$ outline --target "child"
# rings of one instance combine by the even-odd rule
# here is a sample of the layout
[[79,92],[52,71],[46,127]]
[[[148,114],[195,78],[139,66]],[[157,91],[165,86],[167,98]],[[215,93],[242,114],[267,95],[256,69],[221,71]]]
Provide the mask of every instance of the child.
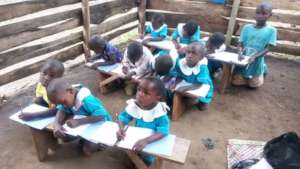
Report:
[[119,49],[115,47],[109,43],[105,41],[102,37],[98,36],[94,36],[90,39],[89,44],[89,48],[95,52],[95,56],[88,61],[90,61],[99,60],[97,59],[102,59],[105,61],[103,62],[98,62],[94,63],[91,67],[94,69],[98,69],[96,68],[100,66],[110,65],[114,64],[118,62],[120,63],[122,60],[123,56]]
[[172,76],[178,77],[175,84],[172,88],[175,88],[176,83],[177,84],[183,80],[187,82],[192,84],[192,85],[180,87],[177,90],[181,92],[185,92],[186,91],[195,89],[199,87],[203,84],[208,84],[210,87],[208,94],[204,97],[200,97],[196,100],[199,110],[204,110],[208,108],[208,104],[211,102],[213,95],[213,84],[209,74],[209,71],[207,65],[207,59],[205,56],[206,52],[205,49],[206,49],[204,44],[202,43],[193,43],[188,46],[187,45],[187,50],[186,57],[177,61],[176,65],[173,72],[172,71]]
[[41,69],[40,74],[40,82],[37,84],[35,94],[36,92],[36,97],[34,101],[37,104],[49,108],[49,110],[39,112],[31,113],[23,112],[19,117],[22,119],[27,121],[32,120],[38,118],[42,118],[46,117],[53,116],[55,115],[57,111],[54,104],[48,99],[47,94],[46,88],[51,81],[56,78],[62,77],[62,76],[64,72],[64,67],[62,63],[57,60],[53,59],[50,59],[45,63]]
[[118,117],[118,121],[120,128],[117,134],[119,141],[125,137],[124,129],[124,125],[128,125],[132,120],[135,120],[135,126],[139,127],[152,129],[154,130],[154,134],[144,139],[140,140],[134,145],[133,150],[140,153],[138,154],[149,167],[155,160],[155,157],[141,153],[141,152],[147,145],[160,139],[169,134],[169,119],[167,115],[169,108],[165,103],[161,101],[164,96],[165,90],[162,82],[158,79],[154,77],[147,77],[142,79],[138,87],[138,90],[136,95],[136,99],[132,99],[127,101],[127,106],[124,112],[120,113]]
[[[54,136],[66,140],[68,138],[65,134],[62,125],[66,122],[67,125],[72,128],[75,128],[81,125],[103,121],[111,121],[112,119],[110,115],[102,104],[99,99],[92,95],[89,89],[81,86],[77,88],[72,87],[68,82],[62,79],[56,79],[51,82],[47,88],[48,98],[54,103],[58,105],[57,108],[58,110],[54,124]],[[97,147],[93,143],[83,140],[82,150],[85,155],[91,155],[94,147]],[[67,115],[84,115],[88,117],[78,119],[72,119],[66,120]]]
[[178,25],[176,29],[172,34],[172,40],[176,48],[181,54],[184,53],[185,48],[180,45],[181,44],[187,44],[187,45],[193,42],[199,42],[200,40],[200,27],[197,22],[193,20],[189,20],[186,24],[181,23],[179,24]]
[[[145,34],[146,34],[147,37],[142,37],[144,38],[143,43],[144,44],[150,41],[159,41],[164,40],[167,36],[168,31],[168,27],[164,22],[164,16],[161,14],[154,14],[151,19],[151,21],[150,23],[146,23],[145,30]],[[149,36],[147,36],[147,35],[151,35]]]
[[[264,61],[264,56],[269,52],[270,48],[276,46],[277,33],[276,28],[266,24],[267,20],[272,16],[272,6],[268,3],[262,3],[257,6],[256,11],[256,24],[248,24],[244,26],[241,32],[240,39],[240,44],[238,48],[240,55],[244,54],[251,57],[250,61],[250,65],[243,67],[236,67],[234,74],[232,83],[235,85],[247,85],[252,88],[257,88],[263,85],[264,79],[264,75],[266,71],[266,65]],[[254,49],[256,51],[254,56],[250,49]],[[241,52],[245,50],[247,52]]]

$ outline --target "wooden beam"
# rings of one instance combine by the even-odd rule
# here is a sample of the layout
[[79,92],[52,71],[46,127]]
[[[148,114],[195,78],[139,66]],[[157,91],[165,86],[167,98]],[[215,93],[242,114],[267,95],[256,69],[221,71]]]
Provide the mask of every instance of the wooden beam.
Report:
[[273,5],[273,9],[277,9],[294,10],[300,10],[300,1],[298,0],[242,0],[241,2],[241,6],[251,7],[255,7],[262,2],[268,2]]
[[147,0],[142,0],[138,1],[141,2],[137,5],[139,5],[138,8],[138,17],[139,23],[138,30],[139,34],[144,34],[144,30],[146,18],[146,10]]
[[229,46],[231,42],[231,40],[233,33],[236,22],[236,19],[238,12],[240,4],[240,0],[234,0],[230,18],[228,25],[226,36],[226,40],[225,42],[226,46]]
[[[84,41],[83,46],[85,57],[86,62],[87,60],[87,58],[91,57],[91,55],[90,50],[88,45],[90,38],[91,31],[90,28],[90,15],[89,0],[82,0],[82,8],[83,24],[84,29],[83,32],[83,39]],[[102,12],[100,11],[99,11],[97,12]]]

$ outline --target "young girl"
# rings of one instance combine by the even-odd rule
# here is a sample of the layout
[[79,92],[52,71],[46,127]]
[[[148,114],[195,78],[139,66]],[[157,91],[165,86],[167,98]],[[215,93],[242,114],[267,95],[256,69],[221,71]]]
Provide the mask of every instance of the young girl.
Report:
[[268,3],[263,3],[258,5],[256,9],[256,25],[250,24],[244,26],[241,32],[240,39],[239,52],[241,56],[242,53],[248,56],[251,56],[250,65],[246,67],[238,67],[235,69],[232,83],[235,85],[248,85],[249,87],[256,88],[261,86],[264,82],[264,75],[267,71],[267,67],[264,61],[264,56],[269,52],[270,48],[276,46],[277,32],[275,28],[266,24],[267,20],[272,16],[272,6]]
[[138,87],[138,90],[136,95],[136,99],[132,99],[127,101],[127,106],[124,112],[120,113],[118,117],[118,121],[120,128],[119,132],[117,134],[119,141],[125,137],[124,126],[130,124],[128,123],[135,119],[135,126],[139,127],[152,129],[154,130],[154,134],[148,137],[138,141],[133,148],[134,151],[139,152],[139,155],[143,160],[146,164],[150,166],[154,161],[155,157],[141,153],[141,152],[147,145],[160,139],[169,134],[169,119],[167,115],[169,108],[165,103],[161,101],[164,95],[165,91],[163,84],[159,79],[152,77],[147,77],[142,79]]
[[209,71],[207,65],[208,62],[206,57],[205,56],[206,51],[205,49],[205,45],[202,43],[193,43],[188,46],[187,45],[186,57],[177,61],[176,65],[173,72],[172,71],[172,76],[175,76],[177,79],[175,84],[172,88],[174,89],[176,85],[177,84],[183,80],[189,83],[191,83],[192,84],[188,86],[184,86],[177,89],[178,91],[183,92],[190,90],[192,90],[198,88],[203,84],[208,84],[210,87],[208,94],[204,97],[200,97],[195,101],[197,101],[197,105],[200,110],[206,110],[209,104],[212,100],[213,94],[213,84],[209,74]]
[[122,60],[123,56],[119,49],[115,47],[109,43],[105,41],[102,37],[98,36],[94,36],[90,39],[89,44],[89,48],[95,52],[95,56],[92,58],[88,60],[91,62],[97,60],[102,59],[105,61],[103,62],[94,62],[91,67],[95,69],[100,66],[110,65],[114,64],[118,62],[120,63]]
[[19,117],[24,120],[27,121],[32,120],[38,118],[43,118],[56,115],[57,110],[54,105],[48,98],[46,88],[48,85],[53,79],[62,77],[62,76],[64,72],[64,67],[62,63],[57,60],[53,59],[50,59],[45,63],[41,69],[40,74],[40,80],[36,87],[36,92],[35,90],[36,96],[34,102],[35,103],[42,106],[50,108],[49,109],[49,110],[38,112],[31,113],[23,112]]
[[143,39],[144,44],[145,42],[154,41],[159,41],[164,40],[167,36],[168,31],[168,27],[164,22],[164,16],[161,14],[154,14],[151,19],[151,20],[150,24],[148,21],[146,24],[144,32],[145,32],[146,37],[143,36],[144,40]]
[[[47,88],[48,98],[54,103],[58,105],[57,107],[58,111],[56,117],[54,125],[54,136],[61,138],[65,140],[68,138],[65,134],[62,126],[65,122],[70,128],[75,128],[81,125],[103,121],[111,121],[112,119],[110,115],[102,104],[100,100],[91,94],[90,90],[88,88],[81,86],[77,88],[72,87],[68,82],[62,79],[56,79],[51,82]],[[82,152],[86,155],[91,155],[93,148],[98,147],[96,145],[88,141],[83,140]],[[66,120],[67,115],[84,115],[88,117],[78,119],[72,119]]]

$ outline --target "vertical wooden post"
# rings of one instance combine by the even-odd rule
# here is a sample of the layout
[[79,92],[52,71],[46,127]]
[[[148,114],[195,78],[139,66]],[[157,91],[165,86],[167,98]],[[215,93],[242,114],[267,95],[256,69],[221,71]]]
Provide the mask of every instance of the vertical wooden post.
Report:
[[83,46],[85,57],[86,62],[87,61],[87,57],[88,58],[91,56],[90,51],[88,45],[88,44],[90,37],[91,32],[90,29],[90,15],[89,0],[82,0],[82,8],[83,24],[84,29],[83,32],[83,39],[84,41]]
[[144,34],[145,20],[146,20],[145,16],[146,12],[146,8],[147,0],[139,0],[138,3],[139,4],[138,9],[138,17],[139,23],[138,30],[139,34],[143,34],[142,35]]
[[[238,12],[240,4],[240,0],[234,0],[232,9],[231,14],[231,15],[228,26],[226,35],[226,39],[225,43],[227,47],[229,47],[231,43],[232,35],[234,30],[235,22],[236,24],[236,19]],[[232,71],[232,66],[228,64],[223,64],[223,76],[221,80],[221,84],[219,89],[220,93],[224,93],[227,86],[231,79]]]

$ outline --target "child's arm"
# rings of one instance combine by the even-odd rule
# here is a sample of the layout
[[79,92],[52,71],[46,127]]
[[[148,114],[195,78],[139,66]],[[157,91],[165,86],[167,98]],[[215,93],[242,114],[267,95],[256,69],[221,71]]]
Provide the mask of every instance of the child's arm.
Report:
[[37,118],[44,118],[54,116],[56,114],[57,110],[56,108],[51,108],[53,109],[49,109],[44,111],[36,112],[32,113],[24,112],[23,113],[19,115],[19,119],[20,118],[25,121],[29,121],[34,119]]
[[89,116],[84,118],[78,119],[70,119],[66,121],[66,123],[69,127],[74,128],[75,128],[81,125],[93,123],[98,122],[104,119],[102,118],[104,117],[98,116]]
[[184,93],[184,92],[197,89],[197,88],[201,87],[201,84],[194,84],[187,86],[183,86],[177,89],[177,91]]
[[118,119],[119,131],[117,133],[117,137],[118,141],[123,140],[126,135],[124,128],[124,126],[129,124],[133,119],[132,115],[131,117],[127,112],[122,112],[118,115]]
[[267,45],[267,47],[263,50],[260,52],[259,52],[250,58],[250,63],[254,61],[255,59],[266,55],[270,50],[270,49],[274,47],[273,45]]
[[56,116],[54,124],[54,130],[53,132],[54,136],[60,138],[65,137],[65,132],[64,134],[65,129],[62,126],[64,123],[66,116],[66,114],[64,112],[60,111],[59,110],[56,114]]
[[142,139],[135,143],[134,147],[133,145],[133,150],[137,152],[141,152],[146,146],[147,145],[151,143],[159,140],[161,139],[166,135],[164,135],[160,133],[156,133],[144,139]]
[[117,63],[117,59],[115,55],[116,54],[110,54],[110,60],[109,61],[101,62],[96,63],[92,65],[93,70],[94,69],[96,69],[100,66],[103,66],[112,65],[116,63]]

